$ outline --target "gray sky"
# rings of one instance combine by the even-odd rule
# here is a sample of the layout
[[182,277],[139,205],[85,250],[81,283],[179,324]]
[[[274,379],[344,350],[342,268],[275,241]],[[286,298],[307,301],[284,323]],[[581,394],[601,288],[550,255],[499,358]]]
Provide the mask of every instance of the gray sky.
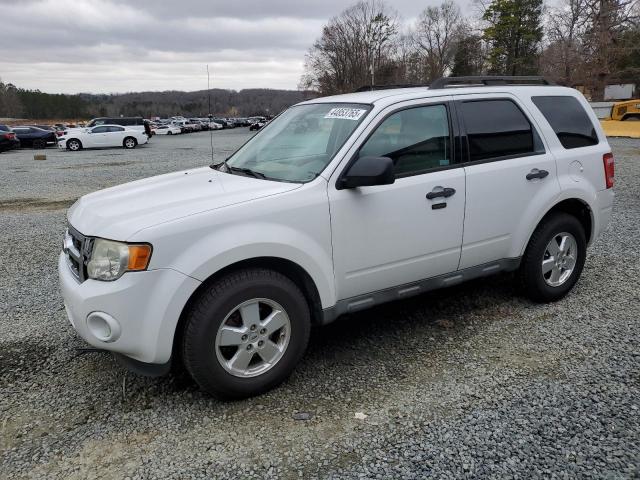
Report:
[[[213,87],[238,89],[256,87],[295,89],[302,73],[305,52],[321,32],[322,26],[332,17],[354,2],[342,0],[97,0],[0,0],[1,23],[0,34],[0,78],[21,87],[55,93],[100,92],[120,92],[150,90],[199,90],[207,87],[205,64],[210,64]],[[389,0],[387,4],[396,9],[405,22],[411,22],[426,6],[438,4],[440,0]]]

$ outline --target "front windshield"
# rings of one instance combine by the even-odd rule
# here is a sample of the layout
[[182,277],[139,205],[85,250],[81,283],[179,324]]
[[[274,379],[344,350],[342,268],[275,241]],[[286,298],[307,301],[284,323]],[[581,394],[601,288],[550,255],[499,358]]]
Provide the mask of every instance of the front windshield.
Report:
[[236,169],[248,169],[268,179],[295,182],[308,182],[318,176],[368,113],[371,107],[363,104],[320,103],[294,106],[269,123],[253,138],[238,150],[227,162],[232,172]]

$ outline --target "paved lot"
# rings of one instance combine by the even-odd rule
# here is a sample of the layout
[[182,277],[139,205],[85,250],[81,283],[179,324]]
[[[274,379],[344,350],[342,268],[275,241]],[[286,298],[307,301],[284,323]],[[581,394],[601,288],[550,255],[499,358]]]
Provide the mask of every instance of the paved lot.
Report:
[[[47,150],[48,161],[33,161],[33,151],[0,153],[0,478],[287,478],[562,477],[627,478],[640,476],[640,305],[640,140],[612,139],[616,161],[617,202],[611,227],[591,249],[581,281],[569,298],[552,305],[534,305],[516,296],[510,275],[491,278],[363,312],[313,332],[308,354],[290,380],[280,388],[256,399],[224,404],[202,394],[187,379],[171,377],[148,379],[125,373],[107,354],[81,352],[83,345],[68,325],[59,296],[55,268],[65,221],[65,208],[81,194],[136,178],[210,163],[209,135],[205,133],[154,139],[150,145],[132,151],[112,150],[73,153]],[[213,133],[217,162],[249,137],[244,129]]]

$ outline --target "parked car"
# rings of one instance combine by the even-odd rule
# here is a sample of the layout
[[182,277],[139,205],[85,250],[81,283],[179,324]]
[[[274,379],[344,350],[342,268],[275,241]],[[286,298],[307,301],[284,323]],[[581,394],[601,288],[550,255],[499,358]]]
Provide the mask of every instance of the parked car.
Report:
[[50,144],[55,144],[57,140],[57,136],[55,132],[50,130],[44,130],[40,128],[31,126],[18,126],[12,128],[12,131],[16,136],[20,142],[21,147],[31,147],[39,149],[44,148]]
[[114,352],[120,360],[138,371],[161,375],[179,360],[203,390],[218,396],[237,398],[261,393],[281,383],[292,371],[305,352],[312,324],[325,325],[343,314],[500,272],[515,271],[523,293],[534,302],[554,302],[567,295],[579,279],[588,247],[608,225],[613,206],[614,159],[599,122],[584,97],[576,90],[529,77],[470,77],[437,79],[428,87],[364,92],[310,100],[287,109],[225,161],[217,164],[137,181],[84,196],[71,207],[58,270],[67,314],[76,331],[94,347]]
[[12,128],[7,125],[0,124],[0,132],[10,132]]
[[100,117],[92,119],[86,126],[76,128],[90,128],[102,125],[118,125],[123,126],[130,130],[137,130],[146,133],[149,138],[152,135],[149,122],[141,117]]
[[223,129],[223,125],[222,125],[219,123],[213,121],[208,124],[210,130],[218,130]]
[[76,151],[87,148],[122,147],[129,149],[135,148],[138,145],[147,143],[149,138],[146,133],[118,125],[100,125],[96,127],[64,132],[66,134],[58,139],[58,148]]
[[156,134],[159,135],[171,135],[180,134],[181,132],[181,128],[177,126],[173,125],[161,125],[156,128]]
[[259,130],[266,125],[267,122],[263,120],[260,120],[250,125],[249,130],[252,131]]
[[20,147],[20,142],[17,138],[14,132],[4,130],[0,130],[0,152],[8,151],[9,150],[16,149]]

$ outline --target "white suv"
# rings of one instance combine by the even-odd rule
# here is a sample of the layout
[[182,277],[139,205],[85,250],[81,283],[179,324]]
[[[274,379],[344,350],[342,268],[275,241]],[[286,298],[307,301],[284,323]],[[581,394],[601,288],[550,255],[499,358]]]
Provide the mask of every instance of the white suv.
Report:
[[171,361],[183,364],[202,389],[218,396],[235,398],[258,394],[284,381],[304,353],[312,324],[323,325],[346,313],[494,273],[516,270],[526,296],[539,303],[561,299],[577,282],[586,259],[586,248],[608,224],[613,205],[613,156],[596,117],[578,91],[523,77],[441,79],[426,87],[379,90],[316,99],[296,105],[283,112],[224,163],[159,176],[85,195],[68,212],[69,225],[59,263],[60,282],[70,322],[90,345],[112,351],[132,369],[148,374],[166,373]]

